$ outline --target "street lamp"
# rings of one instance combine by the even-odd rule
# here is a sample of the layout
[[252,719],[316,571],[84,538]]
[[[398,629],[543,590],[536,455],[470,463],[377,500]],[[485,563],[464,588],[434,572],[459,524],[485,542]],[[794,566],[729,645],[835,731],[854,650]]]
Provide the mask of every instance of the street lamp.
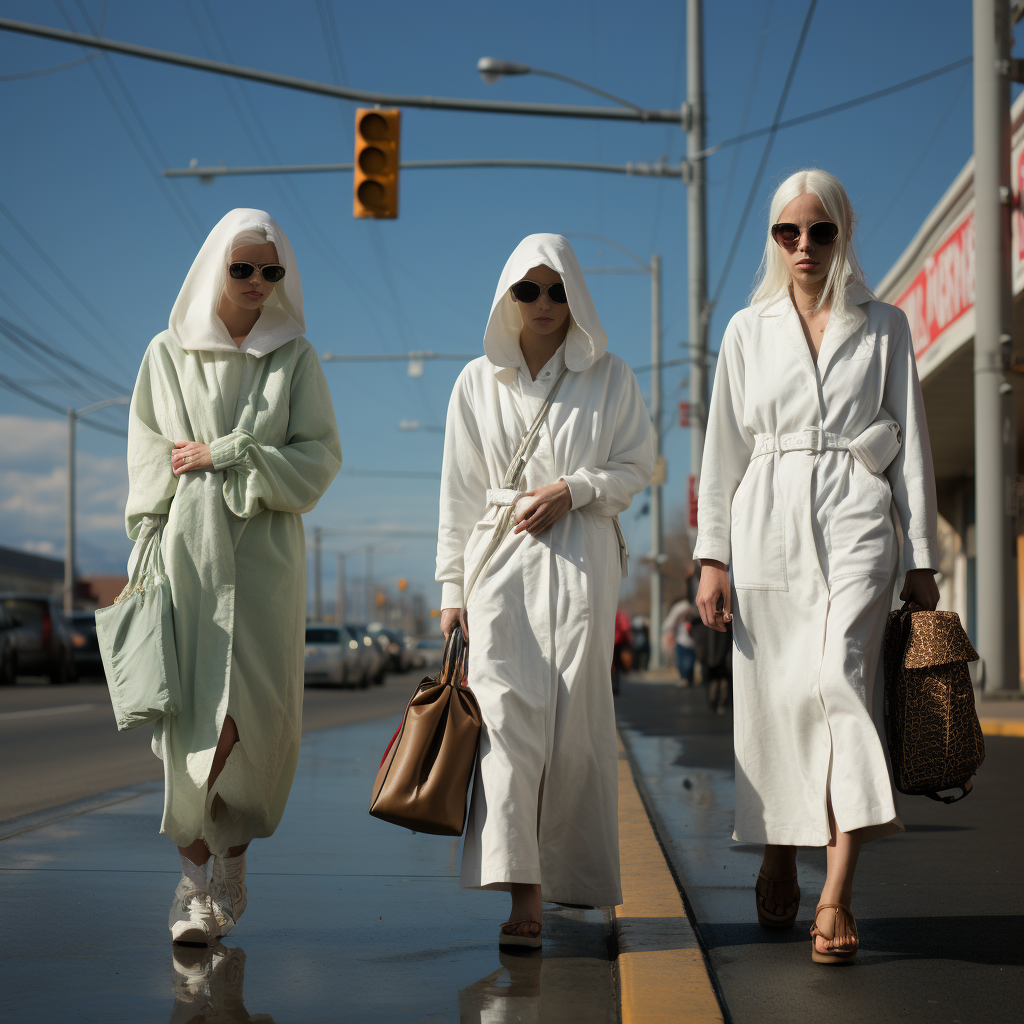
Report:
[[97,402],[76,411],[73,407],[67,407],[67,469],[66,514],[65,563],[63,594],[63,609],[65,614],[70,616],[74,609],[74,571],[76,541],[75,518],[75,495],[76,485],[75,462],[75,430],[76,422],[102,409],[112,406],[129,404],[132,399],[128,396],[118,396]]
[[599,89],[581,81],[559,73],[547,70],[534,68],[521,63],[501,60],[489,57],[481,57],[477,63],[477,69],[483,81],[488,84],[495,84],[501,77],[531,74],[543,76],[564,82],[598,95],[638,112],[642,112],[643,108],[629,101]]

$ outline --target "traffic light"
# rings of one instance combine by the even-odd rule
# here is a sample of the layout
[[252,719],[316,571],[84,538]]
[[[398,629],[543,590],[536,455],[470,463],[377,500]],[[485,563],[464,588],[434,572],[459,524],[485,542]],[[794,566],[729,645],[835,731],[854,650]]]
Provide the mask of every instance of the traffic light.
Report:
[[381,591],[376,592],[375,600],[376,606],[379,608],[384,606],[387,602],[387,597],[385,593]]
[[397,109],[360,108],[356,110],[354,173],[354,214],[355,218],[396,219],[398,215],[398,186],[400,125],[401,111]]
[[407,588],[407,580],[404,578],[399,578],[397,586],[400,591],[405,591]]

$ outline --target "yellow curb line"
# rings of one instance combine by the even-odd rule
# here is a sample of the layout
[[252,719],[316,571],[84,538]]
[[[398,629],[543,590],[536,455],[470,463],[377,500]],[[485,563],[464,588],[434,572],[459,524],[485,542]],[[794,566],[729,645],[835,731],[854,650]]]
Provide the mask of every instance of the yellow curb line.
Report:
[[1024,719],[981,718],[980,722],[983,734],[987,736],[1007,736],[1024,737]]
[[705,963],[680,895],[640,797],[621,738],[619,742],[619,833],[623,904],[615,908],[619,947],[618,963],[622,1024],[660,1024],[664,1022],[685,1022],[689,1024],[722,1024],[724,1019],[706,969]]

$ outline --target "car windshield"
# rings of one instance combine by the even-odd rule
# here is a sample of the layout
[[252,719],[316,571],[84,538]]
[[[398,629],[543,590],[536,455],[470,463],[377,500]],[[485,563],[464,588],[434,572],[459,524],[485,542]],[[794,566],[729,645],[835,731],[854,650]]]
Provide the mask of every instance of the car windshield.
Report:
[[77,626],[90,626],[95,625],[95,614],[92,612],[74,612],[71,618],[73,623]]
[[39,622],[44,618],[45,600],[37,601],[25,599],[4,599],[2,603],[4,607],[9,614],[18,618],[23,625]]
[[306,632],[306,643],[340,643],[339,629],[335,628],[312,627],[307,627]]

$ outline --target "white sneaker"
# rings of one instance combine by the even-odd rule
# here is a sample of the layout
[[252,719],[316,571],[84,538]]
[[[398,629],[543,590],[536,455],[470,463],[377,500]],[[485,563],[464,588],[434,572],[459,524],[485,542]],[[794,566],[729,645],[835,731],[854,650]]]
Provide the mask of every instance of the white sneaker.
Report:
[[220,935],[209,892],[199,888],[191,879],[183,876],[177,887],[171,906],[168,921],[172,936],[172,942],[207,946]]
[[247,904],[247,894],[245,882],[245,857],[244,853],[236,857],[225,858],[215,857],[209,891],[212,900],[213,910],[221,936],[227,935],[237,923]]

